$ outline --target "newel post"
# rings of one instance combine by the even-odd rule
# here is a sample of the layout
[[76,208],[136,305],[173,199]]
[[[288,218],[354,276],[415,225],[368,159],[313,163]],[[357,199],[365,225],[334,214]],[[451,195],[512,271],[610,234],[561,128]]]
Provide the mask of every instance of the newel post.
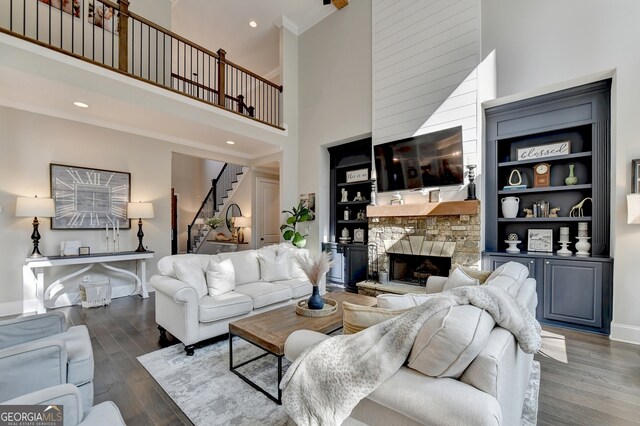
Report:
[[118,66],[120,71],[128,72],[128,22],[129,14],[128,9],[130,4],[129,0],[118,0],[118,2],[120,9],[118,17],[119,39],[119,53]]
[[220,49],[217,51],[218,57],[218,79],[217,83],[218,89],[218,105],[224,107],[226,98],[225,87],[226,83],[225,74],[225,65],[226,63],[225,58],[226,52],[224,49]]

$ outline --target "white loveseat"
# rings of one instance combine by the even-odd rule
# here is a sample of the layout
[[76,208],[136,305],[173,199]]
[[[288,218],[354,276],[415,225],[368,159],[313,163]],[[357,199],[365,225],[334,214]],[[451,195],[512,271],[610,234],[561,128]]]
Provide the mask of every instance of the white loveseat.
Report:
[[[520,425],[534,355],[523,353],[512,334],[497,325],[490,332],[486,344],[459,377],[434,377],[425,375],[405,365],[355,407],[343,425],[465,425]],[[528,278],[528,269],[520,264],[512,262],[497,268],[485,284],[499,286],[510,293],[534,314],[537,303],[535,280]],[[328,337],[308,330],[293,332],[285,344],[285,356],[292,361],[307,347]],[[427,284],[427,293],[436,293],[443,290],[447,278],[431,277]],[[399,303],[406,303],[411,296],[397,296]],[[466,329],[478,327],[478,323],[468,325]],[[452,355],[451,363],[457,362],[456,355]],[[412,298],[421,303],[420,296]],[[462,306],[455,308],[470,308]]]
[[[188,254],[168,256],[161,258],[157,266],[158,274],[151,277],[150,283],[156,291],[156,321],[162,337],[168,331],[182,342],[188,355],[193,355],[196,343],[228,333],[228,324],[234,320],[268,311],[307,298],[312,293],[312,286],[300,268],[294,261],[294,257],[308,256],[308,250],[294,248],[286,244],[265,247],[259,250],[250,250],[212,255]],[[235,289],[218,295],[208,289],[201,288],[201,282],[212,259],[215,263],[230,259],[235,273]],[[263,261],[270,256],[278,258],[277,266],[272,262],[267,270]],[[191,265],[191,270],[198,276],[185,277],[184,265]],[[324,278],[319,288],[322,295],[325,290]]]

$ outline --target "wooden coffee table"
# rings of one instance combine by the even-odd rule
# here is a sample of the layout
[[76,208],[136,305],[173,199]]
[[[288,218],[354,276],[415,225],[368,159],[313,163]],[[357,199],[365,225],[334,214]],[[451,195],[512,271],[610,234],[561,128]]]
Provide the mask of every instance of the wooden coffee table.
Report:
[[[329,316],[317,318],[301,316],[296,314],[296,303],[260,314],[229,323],[229,344],[230,370],[246,382],[275,402],[281,404],[282,391],[279,387],[282,376],[282,359],[284,355],[284,348],[285,342],[289,335],[295,331],[305,329],[327,334],[342,328],[343,316],[342,302],[345,301],[359,305],[372,306],[376,305],[376,298],[347,292],[331,292],[324,296],[338,301],[338,310]],[[278,382],[278,393],[276,398],[264,389],[236,369],[241,367],[269,354],[277,356]],[[265,353],[236,365],[233,362],[233,336],[241,338],[265,351]]]

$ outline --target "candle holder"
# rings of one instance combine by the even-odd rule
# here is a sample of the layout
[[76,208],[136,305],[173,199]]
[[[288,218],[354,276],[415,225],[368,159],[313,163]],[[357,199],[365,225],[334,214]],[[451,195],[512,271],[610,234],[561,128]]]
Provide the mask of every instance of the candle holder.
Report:
[[573,254],[572,251],[567,248],[570,243],[571,245],[571,242],[569,241],[558,241],[561,245],[561,249],[557,251],[557,254],[563,256],[570,256]]
[[476,176],[475,175],[475,170],[477,166],[475,165],[470,165],[472,164],[465,166],[468,170],[468,175],[469,183],[467,187],[468,195],[465,201],[470,200],[477,200],[476,195],[476,187],[474,181]]
[[591,238],[589,237],[578,236],[577,239],[579,240],[575,247],[579,251],[577,251],[576,255],[583,256],[588,256],[590,255],[589,251],[591,247],[591,244],[587,241]]

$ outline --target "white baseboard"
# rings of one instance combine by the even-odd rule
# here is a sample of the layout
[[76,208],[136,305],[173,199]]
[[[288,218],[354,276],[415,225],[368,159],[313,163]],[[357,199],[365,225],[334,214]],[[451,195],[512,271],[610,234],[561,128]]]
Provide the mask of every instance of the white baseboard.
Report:
[[640,345],[640,327],[621,324],[611,322],[611,332],[610,339],[613,340],[632,344],[636,345]]
[[16,301],[0,303],[0,317],[7,316],[20,315],[24,314],[35,313],[37,308],[37,299],[29,299],[24,301]]

